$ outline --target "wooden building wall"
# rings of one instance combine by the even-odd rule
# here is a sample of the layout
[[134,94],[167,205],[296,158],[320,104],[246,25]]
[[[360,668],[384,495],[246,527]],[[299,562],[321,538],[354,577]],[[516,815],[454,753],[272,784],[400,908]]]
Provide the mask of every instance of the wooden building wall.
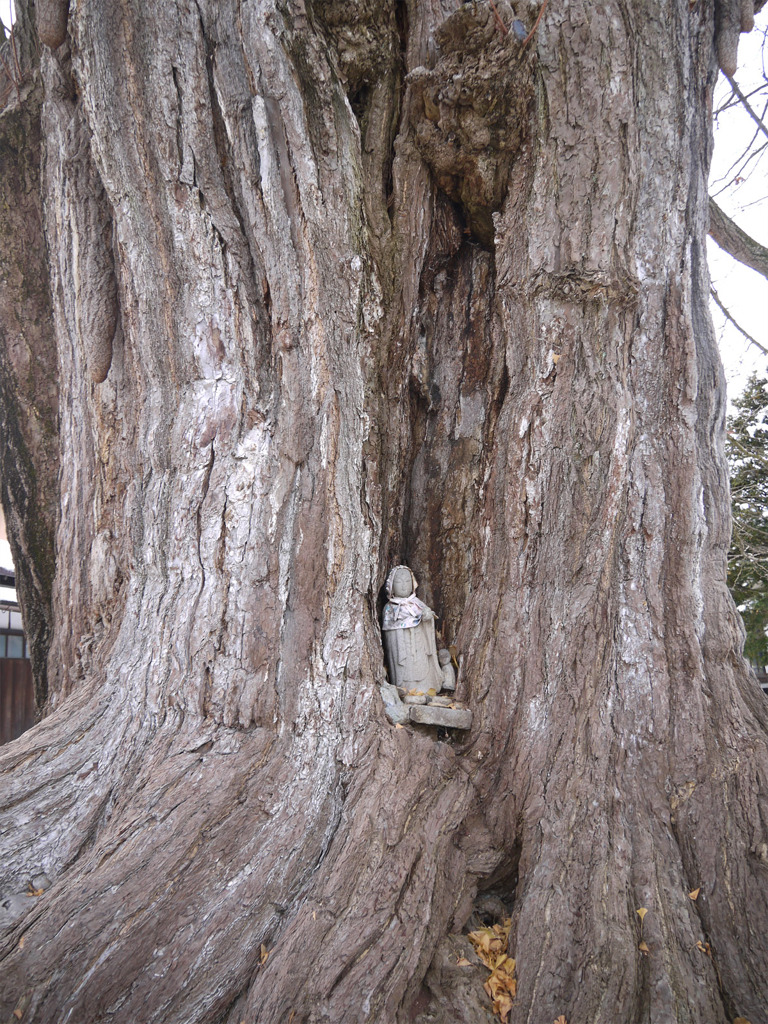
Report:
[[16,738],[33,725],[35,717],[34,690],[30,663],[28,659],[5,658],[0,660],[0,745]]

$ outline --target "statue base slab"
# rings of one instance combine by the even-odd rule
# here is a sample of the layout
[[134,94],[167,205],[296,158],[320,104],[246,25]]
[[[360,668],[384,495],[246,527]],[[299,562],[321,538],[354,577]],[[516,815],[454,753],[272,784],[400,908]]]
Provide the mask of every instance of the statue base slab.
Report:
[[467,708],[454,708],[431,705],[423,705],[409,706],[408,710],[410,721],[415,724],[432,725],[467,730],[471,728],[473,715],[471,710]]

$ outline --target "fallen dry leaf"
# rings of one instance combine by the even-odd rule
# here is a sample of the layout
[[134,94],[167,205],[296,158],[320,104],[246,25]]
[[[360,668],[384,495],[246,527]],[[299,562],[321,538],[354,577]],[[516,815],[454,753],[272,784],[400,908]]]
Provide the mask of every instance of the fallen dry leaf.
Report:
[[31,897],[38,897],[44,893],[44,889],[42,888],[35,889],[30,882],[29,887],[25,895]]
[[688,893],[689,898],[693,901],[696,901],[702,888],[699,887]]
[[565,1016],[564,1015],[560,1015],[553,1023],[554,1024],[567,1024],[567,1021]]
[[25,936],[22,936],[19,941],[18,946],[21,949],[25,948],[24,947],[25,941]]
[[733,1024],[750,1024],[750,1023],[746,1018],[740,1017],[738,1017],[733,1020]]
[[430,696],[436,696],[438,691],[434,688],[429,688],[427,691],[427,695]]
[[553,353],[552,357],[554,365],[558,365],[557,364],[560,358],[560,354],[554,353]]
[[475,930],[468,936],[479,958],[492,972],[484,984],[485,990],[491,999],[494,1012],[502,1023],[506,1024],[516,993],[517,982],[514,976],[516,962],[506,952],[511,924],[511,919],[507,918],[503,923]]
[[18,1008],[13,1011],[13,1015],[19,1020],[21,1020],[23,1016],[23,1012],[19,1009]]
[[397,728],[395,729],[403,729],[404,727],[401,723],[397,723],[395,727]]
[[644,953],[649,953],[650,951],[645,941],[641,941],[638,946],[639,950]]
[[648,912],[647,908],[641,907],[636,912],[640,918],[641,922],[643,922],[645,917]]
[[456,965],[463,967],[467,966],[471,966],[470,961],[463,957],[459,957],[456,962]]
[[707,955],[711,957],[711,948],[709,943],[704,944],[699,940],[696,945],[698,949]]
[[262,965],[265,964],[270,954],[263,942],[260,947],[260,962]]
[[493,1000],[493,1010],[498,1016],[502,1024],[506,1024],[510,1012],[512,1008],[512,997],[504,993],[497,998]]
[[485,959],[490,949],[491,938],[493,934],[490,928],[485,928],[468,933],[468,938],[485,963]]

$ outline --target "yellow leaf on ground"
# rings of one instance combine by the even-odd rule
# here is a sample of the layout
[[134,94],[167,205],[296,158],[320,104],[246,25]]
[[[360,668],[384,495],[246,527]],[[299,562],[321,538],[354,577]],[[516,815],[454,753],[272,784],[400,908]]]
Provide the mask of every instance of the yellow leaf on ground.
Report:
[[554,352],[552,357],[554,365],[558,365],[557,364],[560,358],[560,354],[555,353]]
[[25,936],[22,936],[19,941],[18,946],[21,949],[25,948],[24,947],[25,941]]
[[501,996],[493,1001],[493,1010],[499,1017],[503,1024],[506,1024],[508,1016],[512,1008],[512,999],[506,994],[502,994]]
[[650,951],[645,941],[641,941],[638,946],[639,950],[644,953],[649,953]]
[[395,729],[403,729],[404,727],[401,723],[397,723],[395,727],[397,728]]
[[553,1023],[554,1024],[567,1024],[567,1021],[565,1016],[564,1015],[560,1015]]
[[696,901],[702,888],[699,887],[688,893],[689,898],[693,901]]
[[456,965],[463,967],[467,966],[471,966],[470,961],[463,957],[459,957],[456,962]]
[[515,960],[506,953],[512,919],[507,918],[502,924],[496,924],[492,927],[484,927],[471,932],[468,936],[479,958],[492,972],[484,984],[484,989],[493,1002],[493,1010],[501,1022],[505,1024],[516,994],[517,983],[514,976]]
[[13,1015],[19,1020],[21,1020],[23,1016],[23,1012],[18,1009],[13,1010]]
[[647,908],[641,907],[636,912],[640,918],[641,922],[643,922],[645,917],[648,912]]
[[430,696],[436,696],[438,691],[434,688],[429,688],[427,691],[427,695]]
[[489,928],[484,928],[469,933],[468,937],[478,952],[487,953],[490,949],[490,945],[492,937],[492,933]]
[[703,943],[699,940],[696,945],[698,949],[707,955],[711,957],[711,948],[709,943]]
[[260,962],[262,965],[265,964],[270,954],[263,942],[260,947]]

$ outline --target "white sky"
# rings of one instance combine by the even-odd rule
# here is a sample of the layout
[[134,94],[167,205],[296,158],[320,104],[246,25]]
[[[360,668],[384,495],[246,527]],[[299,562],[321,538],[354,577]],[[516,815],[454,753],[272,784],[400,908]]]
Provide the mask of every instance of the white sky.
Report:
[[[715,126],[715,146],[710,183],[710,192],[727,215],[759,242],[768,244],[768,138],[758,135],[757,142],[766,146],[759,158],[751,163],[746,171],[732,164],[747,147],[758,127],[738,103],[717,120]],[[708,245],[710,270],[713,285],[725,306],[746,331],[768,349],[768,281],[723,253],[710,238]],[[750,372],[768,373],[768,358],[747,342],[712,302],[712,312],[726,373],[729,400],[741,393]],[[761,82],[768,81],[768,42],[768,4],[756,19],[756,25],[752,33],[741,36],[737,82],[746,96]],[[730,85],[721,74],[715,97],[716,110],[730,93]],[[13,0],[0,0],[0,17],[7,26],[12,22]],[[758,97],[754,101],[757,106],[765,101]],[[762,107],[756,113],[763,115]]]
[[[761,244],[768,246],[768,140],[741,105],[737,104],[717,119],[714,128],[715,147],[710,178],[710,194],[727,215]],[[738,263],[726,254],[710,239],[708,243],[710,272],[713,285],[724,305],[745,330],[768,349],[768,281],[756,272]],[[747,342],[712,302],[712,314],[717,332],[728,385],[729,400],[739,396],[751,371],[768,375],[768,358]],[[734,79],[745,96],[768,78],[768,6],[757,16],[755,29],[750,34],[742,35],[739,50],[739,69]],[[756,134],[755,148],[764,147],[761,154],[744,169],[739,158]],[[715,110],[732,94],[729,82],[721,75],[715,94]],[[768,123],[764,107],[768,96],[756,97],[751,100],[752,109]]]

